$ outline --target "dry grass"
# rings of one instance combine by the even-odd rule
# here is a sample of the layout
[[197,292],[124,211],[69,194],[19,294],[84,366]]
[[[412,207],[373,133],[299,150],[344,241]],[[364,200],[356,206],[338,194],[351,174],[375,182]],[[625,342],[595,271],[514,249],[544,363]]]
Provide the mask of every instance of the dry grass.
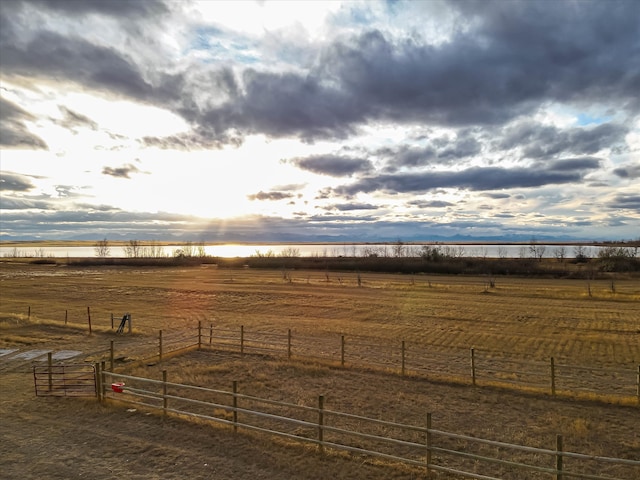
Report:
[[[606,282],[591,282],[592,296],[588,296],[585,281],[497,277],[495,288],[485,289],[485,277],[437,277],[361,274],[361,287],[355,273],[289,271],[286,282],[281,271],[223,270],[212,268],[88,268],[23,265],[0,262],[0,345],[51,345],[93,352],[109,346],[111,312],[117,319],[131,311],[137,335],[117,337],[134,345],[156,339],[158,329],[193,328],[198,321],[220,327],[285,334],[287,330],[321,339],[342,336],[436,348],[469,347],[527,355],[532,358],[565,357],[587,365],[637,365],[640,361],[640,282],[636,279],[617,279],[615,294]],[[318,395],[326,395],[326,408],[421,425],[427,412],[433,412],[435,428],[550,449],[558,432],[565,436],[565,449],[600,455],[640,459],[640,409],[592,402],[578,402],[488,388],[477,389],[381,372],[337,368],[319,364],[290,362],[266,357],[190,352],[154,366],[123,364],[127,373],[160,378],[162,369],[168,370],[169,380],[229,390],[234,379],[239,382],[241,393],[315,406]],[[27,478],[56,477],[51,451],[70,461],[61,467],[63,478],[93,471],[93,478],[112,478],[117,473],[128,478],[193,478],[420,478],[422,473],[347,455],[321,459],[306,448],[289,449],[255,436],[232,436],[228,430],[170,422],[159,425],[156,418],[84,404],[35,400],[28,383],[11,392],[5,385],[26,381],[17,374],[4,374],[0,415],[3,425],[0,467],[8,474]],[[100,460],[71,439],[102,449]],[[87,336],[86,315],[90,306],[94,335]],[[17,470],[13,464],[35,458],[28,470]],[[203,465],[218,462],[217,474]],[[127,429],[113,427],[126,418]],[[41,445],[42,430],[50,441]],[[175,441],[161,440],[171,433]],[[65,310],[70,324],[64,326]],[[126,458],[131,468],[121,465]]]
[[237,328],[243,324],[248,330],[283,333],[290,329],[296,334],[362,336],[397,342],[404,339],[411,345],[471,348],[520,354],[547,360],[550,356],[570,358],[582,364],[640,364],[640,279],[618,279],[615,294],[608,291],[608,282],[591,282],[593,297],[587,297],[585,281],[546,279],[496,278],[496,287],[484,293],[485,277],[418,277],[361,273],[362,287],[357,287],[357,273],[288,272],[293,282],[284,281],[281,271],[219,270],[213,267],[173,269],[113,268],[77,269],[68,267],[22,266],[0,263],[2,294],[1,315],[26,314],[30,306],[32,319],[62,322],[66,314],[70,323],[78,326],[87,325],[87,307],[91,307],[92,324],[95,328],[110,327],[111,312],[116,314],[116,323],[124,312],[132,312],[134,326],[139,332],[151,334],[161,329],[192,327],[200,321],[220,327]]

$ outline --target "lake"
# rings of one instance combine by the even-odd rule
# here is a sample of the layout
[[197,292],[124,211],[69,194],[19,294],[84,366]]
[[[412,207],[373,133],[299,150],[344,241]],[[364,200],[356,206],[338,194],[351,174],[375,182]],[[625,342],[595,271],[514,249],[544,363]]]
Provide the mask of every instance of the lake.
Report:
[[[173,256],[181,250],[188,255],[198,256],[203,253],[208,256],[228,258],[258,256],[281,256],[285,254],[292,256],[345,257],[377,255],[382,257],[407,256],[419,256],[423,246],[436,247],[442,251],[451,255],[465,257],[510,258],[531,257],[530,244],[434,244],[430,243],[420,244],[334,244],[197,244],[193,243],[158,246],[141,246],[141,256]],[[22,247],[0,246],[0,257],[67,257],[71,258],[96,257],[94,246],[48,246],[40,247],[36,245]],[[534,246],[542,251],[542,258],[554,258],[560,249],[564,248],[565,258],[574,258],[576,245],[555,245],[538,244]],[[110,257],[127,257],[124,246],[110,246]],[[592,258],[597,256],[600,246],[582,246],[586,256]]]

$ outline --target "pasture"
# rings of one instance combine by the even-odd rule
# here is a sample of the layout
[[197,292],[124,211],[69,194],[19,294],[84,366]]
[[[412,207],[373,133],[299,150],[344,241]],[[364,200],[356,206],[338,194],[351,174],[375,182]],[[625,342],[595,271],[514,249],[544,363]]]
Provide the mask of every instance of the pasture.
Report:
[[[637,279],[569,280],[538,278],[405,275],[284,270],[219,269],[214,266],[169,268],[39,266],[5,262],[0,263],[0,347],[30,345],[86,346],[88,351],[100,351],[114,338],[133,345],[155,337],[159,329],[192,329],[197,323],[230,329],[244,328],[266,334],[287,332],[321,339],[342,335],[392,343],[403,340],[426,349],[475,348],[544,360],[552,356],[591,366],[637,366],[640,361],[640,283]],[[439,427],[501,441],[548,447],[558,433],[565,435],[565,448],[621,458],[640,458],[639,407],[585,401],[577,402],[491,388],[479,389],[466,386],[401,377],[391,372],[338,368],[333,365],[297,363],[261,356],[195,352],[150,366],[135,362],[119,366],[120,372],[157,377],[164,368],[174,381],[210,386],[229,386],[232,380],[238,381],[244,392],[302,403],[312,403],[319,393],[325,395],[331,408],[401,421],[420,423],[429,411]],[[201,465],[189,473],[191,478],[239,478],[232,472],[248,474],[249,455],[264,461],[262,478],[278,478],[278,470],[296,478],[415,478],[425,473],[350,456],[323,457],[258,439],[250,442],[223,429],[213,429],[217,445],[191,449],[205,456],[226,459],[217,477]],[[23,372],[3,372],[3,422],[20,431],[4,439],[18,444],[36,433],[40,421],[54,437],[56,420],[60,431],[72,434],[71,416],[54,398],[45,400],[56,416],[30,411],[44,401],[29,398],[29,377]],[[157,439],[158,432],[145,434],[117,432],[123,444],[139,443],[162,466],[174,451]],[[112,411],[77,400],[88,443],[92,422],[96,422],[96,435],[108,433],[107,417],[115,421]],[[118,318],[125,312],[132,313],[134,334],[117,337],[110,329],[111,312]],[[142,433],[157,428],[147,416],[126,414],[127,422]],[[171,430],[193,429],[200,440],[202,427],[171,421]],[[20,411],[24,422],[7,421],[10,406]],[[91,457],[77,461],[99,465],[109,461]],[[14,396],[6,386],[8,381],[20,383]],[[88,306],[94,330],[91,336],[87,331]],[[117,447],[113,447],[111,461],[117,461]],[[138,462],[139,474],[145,479],[143,465]],[[158,471],[151,461],[147,473]]]

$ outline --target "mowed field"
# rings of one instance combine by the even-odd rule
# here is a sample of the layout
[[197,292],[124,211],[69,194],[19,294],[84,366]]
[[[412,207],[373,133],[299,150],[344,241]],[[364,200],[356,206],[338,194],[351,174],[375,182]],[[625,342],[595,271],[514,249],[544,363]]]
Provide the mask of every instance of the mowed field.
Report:
[[524,354],[533,358],[545,359],[551,356],[596,364],[637,365],[640,361],[640,278],[622,279],[608,280],[592,281],[505,277],[494,278],[495,288],[488,288],[489,279],[484,277],[421,276],[305,271],[228,270],[207,266],[200,268],[100,268],[88,269],[54,266],[38,266],[1,263],[0,270],[3,314],[30,314],[34,319],[64,321],[66,315],[71,324],[86,324],[88,306],[94,326],[109,326],[112,312],[118,320],[125,312],[131,312],[136,332],[153,335],[160,329],[195,327],[198,323],[228,328],[244,325],[248,330],[283,333],[290,329],[296,334],[363,336],[394,341],[404,340],[414,345],[463,347]]
[[[131,345],[154,338],[159,330],[194,328],[199,323],[233,329],[244,326],[245,330],[316,337],[356,336],[378,342],[405,342],[429,348],[461,347],[525,355],[533,359],[564,358],[585,366],[637,366],[640,361],[640,281],[630,277],[596,281],[494,277],[495,287],[489,287],[489,278],[302,271],[225,270],[209,266],[190,268],[77,268],[65,266],[42,266],[0,262],[0,348],[74,348],[88,352],[101,350],[116,336],[109,330],[111,312],[119,319],[125,311],[132,314],[135,335],[125,338]],[[34,398],[29,370],[2,372],[0,468],[10,476],[26,478],[68,478],[82,475],[97,478],[309,478],[423,478],[424,472],[359,457],[321,456],[306,447],[292,447],[256,435],[233,435],[230,430],[161,419],[83,400]],[[330,409],[421,425],[427,411],[433,412],[437,428],[507,442],[550,448],[558,432],[564,435],[566,450],[624,458],[640,459],[640,408],[587,401],[579,402],[509,391],[433,382],[388,373],[291,362],[264,357],[205,352],[193,352],[150,367],[140,364],[119,367],[123,372],[158,377],[160,368],[167,369],[173,380],[228,389],[232,380],[238,380],[244,393],[312,405],[318,394],[326,395]],[[87,306],[90,310],[94,333],[87,334]],[[64,460],[57,477],[55,455]],[[621,478],[635,478],[625,470]]]

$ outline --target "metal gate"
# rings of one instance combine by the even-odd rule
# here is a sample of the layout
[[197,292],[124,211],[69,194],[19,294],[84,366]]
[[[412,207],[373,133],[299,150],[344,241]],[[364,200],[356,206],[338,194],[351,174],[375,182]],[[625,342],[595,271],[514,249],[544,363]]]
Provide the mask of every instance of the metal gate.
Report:
[[33,367],[34,383],[36,396],[65,396],[82,397],[97,396],[96,379],[95,367],[90,364],[67,364],[65,365],[37,365]]

